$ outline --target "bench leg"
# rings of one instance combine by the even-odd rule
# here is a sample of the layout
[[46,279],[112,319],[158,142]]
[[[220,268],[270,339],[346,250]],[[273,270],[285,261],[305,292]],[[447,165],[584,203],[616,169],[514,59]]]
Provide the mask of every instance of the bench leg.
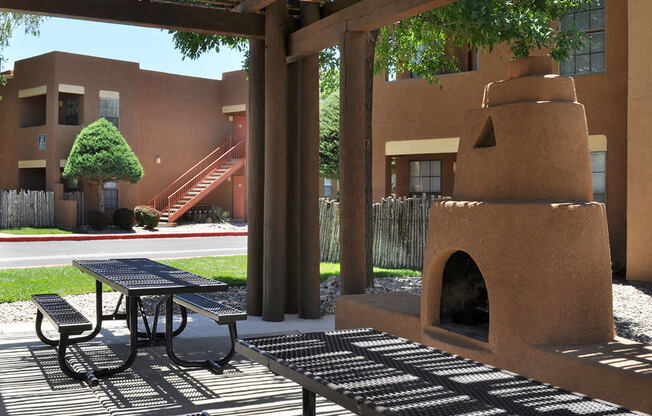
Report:
[[311,391],[303,387],[303,416],[316,416],[316,394]]
[[[100,281],[96,281],[96,325],[92,332],[91,332],[85,336],[68,339],[67,341],[69,345],[81,342],[89,341],[97,336],[101,330],[103,317],[102,302],[102,284]],[[35,324],[36,333],[39,339],[44,343],[51,346],[55,346],[59,345],[59,341],[47,338],[42,331],[43,314],[38,309]]]
[[173,315],[172,311],[173,303],[173,296],[166,297],[166,347],[169,358],[177,365],[185,367],[197,367],[208,368],[219,374],[223,371],[223,367],[230,361],[235,354],[235,340],[237,337],[237,331],[235,322],[228,324],[230,336],[230,349],[225,355],[225,356],[217,360],[198,360],[190,361],[182,359],[175,354],[173,346]]
[[95,386],[99,384],[99,378],[110,376],[127,370],[133,363],[137,355],[138,341],[137,326],[138,314],[136,297],[129,297],[128,299],[130,310],[128,318],[131,327],[130,334],[130,353],[127,359],[119,366],[94,370],[84,373],[76,371],[71,367],[66,358],[66,348],[73,343],[69,338],[67,334],[61,334],[58,344],[58,361],[63,373],[74,379],[83,380],[88,381],[90,385]]

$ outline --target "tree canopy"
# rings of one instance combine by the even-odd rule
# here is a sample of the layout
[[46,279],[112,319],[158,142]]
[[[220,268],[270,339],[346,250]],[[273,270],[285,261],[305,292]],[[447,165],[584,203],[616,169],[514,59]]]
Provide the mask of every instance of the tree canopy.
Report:
[[453,3],[421,14],[382,28],[376,46],[375,71],[408,72],[435,82],[439,73],[460,71],[458,59],[447,52],[453,47],[479,48],[490,53],[497,45],[504,44],[509,46],[513,58],[526,57],[535,50],[547,51],[557,62],[563,62],[569,57],[572,51],[581,47],[584,41],[582,33],[573,25],[557,28],[555,23],[573,10],[593,4],[597,0],[458,0]]
[[124,138],[113,124],[102,117],[84,128],[77,137],[73,145],[63,172],[63,178],[81,178],[86,181],[96,183],[98,188],[99,210],[104,213],[103,183],[112,182],[122,180],[137,183],[144,175],[143,169],[138,159]]
[[326,98],[320,101],[320,131],[319,154],[320,175],[324,177],[333,178],[339,177],[339,158],[340,112],[340,103],[339,90],[335,90]]

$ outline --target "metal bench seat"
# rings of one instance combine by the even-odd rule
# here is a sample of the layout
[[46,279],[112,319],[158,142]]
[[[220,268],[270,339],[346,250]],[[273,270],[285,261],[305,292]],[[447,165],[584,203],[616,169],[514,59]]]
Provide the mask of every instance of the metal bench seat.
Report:
[[186,294],[182,295],[174,295],[174,302],[189,309],[199,313],[215,321],[219,324],[227,324],[247,319],[247,314],[244,312],[203,296],[195,294]]
[[79,335],[84,331],[92,329],[92,323],[86,318],[67,301],[57,294],[41,294],[37,295],[32,295],[32,301],[38,309],[38,313],[42,315],[40,319],[44,316],[54,325],[58,333],[70,335]]

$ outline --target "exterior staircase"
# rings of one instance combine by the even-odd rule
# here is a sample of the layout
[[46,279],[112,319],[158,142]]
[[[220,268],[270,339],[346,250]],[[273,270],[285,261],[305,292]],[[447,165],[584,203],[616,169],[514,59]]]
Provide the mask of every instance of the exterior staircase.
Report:
[[161,222],[173,222],[230,177],[244,165],[246,153],[246,139],[232,146],[232,141],[231,137],[226,137],[223,144],[183,174],[147,203],[161,212]]

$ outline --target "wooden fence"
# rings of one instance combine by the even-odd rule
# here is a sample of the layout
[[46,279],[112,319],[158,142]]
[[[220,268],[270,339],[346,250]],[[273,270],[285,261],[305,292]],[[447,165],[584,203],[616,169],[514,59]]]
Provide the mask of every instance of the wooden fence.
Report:
[[54,227],[54,193],[43,191],[32,191],[0,190],[0,228],[4,229],[8,228],[27,227]]
[[[430,199],[419,197],[412,198],[388,198],[372,205],[373,219],[373,257],[375,266],[399,268],[409,268],[419,270],[423,268],[423,254],[428,230]],[[320,199],[320,251],[321,261],[339,262],[339,203],[331,200]]]
[[80,191],[71,191],[69,192],[65,192],[63,199],[66,200],[73,200],[77,201],[77,226],[87,224],[85,216],[86,212],[85,207],[85,202],[84,192]]

